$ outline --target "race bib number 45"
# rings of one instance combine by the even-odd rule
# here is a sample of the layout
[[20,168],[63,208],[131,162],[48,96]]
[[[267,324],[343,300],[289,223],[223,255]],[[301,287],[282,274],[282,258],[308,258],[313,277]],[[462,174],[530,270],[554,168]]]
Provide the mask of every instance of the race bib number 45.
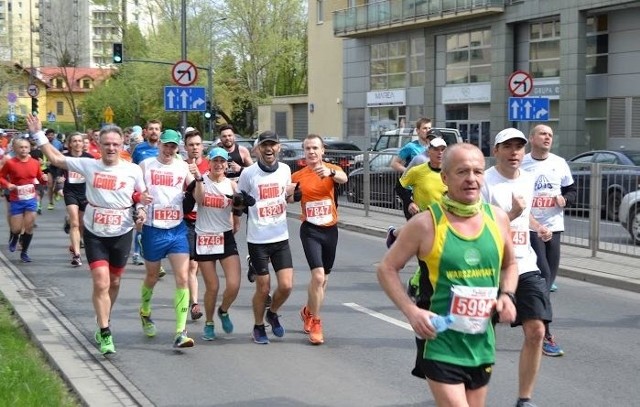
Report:
[[497,287],[477,287],[453,286],[451,289],[452,293],[450,314],[455,316],[455,320],[449,328],[460,332],[474,334],[484,333],[486,330],[496,303]]
[[512,230],[511,233],[512,241],[515,246],[519,246],[526,245],[528,244],[529,232],[527,231],[516,231]]

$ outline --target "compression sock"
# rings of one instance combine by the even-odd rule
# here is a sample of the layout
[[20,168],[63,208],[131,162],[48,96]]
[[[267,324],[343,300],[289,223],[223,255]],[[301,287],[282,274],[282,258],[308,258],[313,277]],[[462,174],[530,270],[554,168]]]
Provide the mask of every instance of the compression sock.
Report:
[[144,314],[148,316],[150,314],[151,310],[151,301],[153,293],[153,289],[146,287],[144,283],[143,284],[141,290],[141,297],[142,299],[141,310]]
[[23,234],[21,238],[22,252],[27,253],[33,236],[33,234],[25,234],[27,233]]
[[188,313],[189,297],[189,290],[186,288],[178,288],[175,290],[174,303],[176,319],[176,332],[181,332],[185,330]]

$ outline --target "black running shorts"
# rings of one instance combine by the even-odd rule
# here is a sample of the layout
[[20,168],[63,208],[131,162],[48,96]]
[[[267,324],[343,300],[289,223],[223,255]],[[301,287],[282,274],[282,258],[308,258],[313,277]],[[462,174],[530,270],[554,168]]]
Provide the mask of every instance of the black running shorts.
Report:
[[271,263],[275,272],[285,269],[293,267],[292,258],[288,239],[280,242],[261,244],[248,243],[248,252],[251,258],[252,265],[255,269],[257,275],[269,275],[269,261]]
[[338,229],[337,225],[327,227],[319,226],[307,222],[303,222],[300,227],[300,237],[309,268],[312,270],[316,268],[323,267],[326,275],[330,274],[335,260],[338,237]]

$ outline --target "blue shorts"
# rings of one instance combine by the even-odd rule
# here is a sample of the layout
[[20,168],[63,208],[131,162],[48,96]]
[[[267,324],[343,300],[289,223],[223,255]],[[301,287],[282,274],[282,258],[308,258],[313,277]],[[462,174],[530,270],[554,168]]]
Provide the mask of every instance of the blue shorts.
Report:
[[170,229],[164,229],[143,225],[141,242],[142,250],[142,256],[145,260],[153,262],[158,261],[171,254],[190,254],[189,245],[187,236],[188,232],[186,224],[183,220],[178,226]]
[[36,197],[31,199],[14,201],[10,201],[10,212],[11,216],[22,215],[26,212],[37,212],[37,201]]

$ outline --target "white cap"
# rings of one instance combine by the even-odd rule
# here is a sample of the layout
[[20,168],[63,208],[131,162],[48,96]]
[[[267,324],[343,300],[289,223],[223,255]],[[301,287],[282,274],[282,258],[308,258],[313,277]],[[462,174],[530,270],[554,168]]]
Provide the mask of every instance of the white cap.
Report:
[[431,140],[430,139],[429,146],[432,147],[436,148],[441,147],[447,147],[447,144],[443,138],[439,137],[436,137]]
[[195,131],[196,129],[192,127],[187,127],[184,131],[184,133],[185,135],[190,132]]
[[526,137],[520,130],[513,128],[506,128],[498,133],[495,138],[494,146],[497,146],[499,144],[515,138],[523,140],[526,145],[528,141]]

